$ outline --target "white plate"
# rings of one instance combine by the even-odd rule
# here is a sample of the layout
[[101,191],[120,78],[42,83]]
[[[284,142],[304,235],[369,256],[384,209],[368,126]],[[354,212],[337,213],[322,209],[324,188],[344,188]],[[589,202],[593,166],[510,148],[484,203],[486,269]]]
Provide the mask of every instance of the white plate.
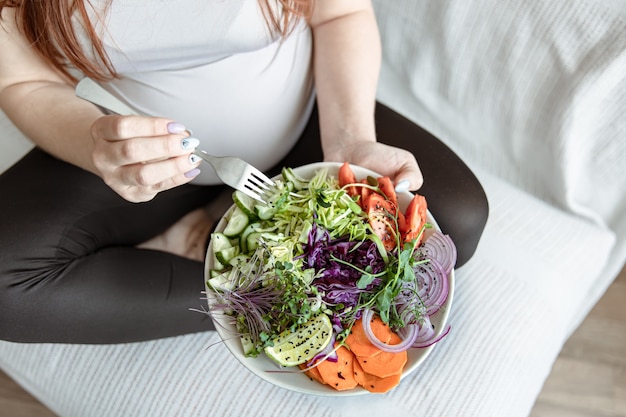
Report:
[[[242,347],[234,326],[230,325],[225,317],[219,314],[213,314],[212,318],[216,328],[223,342],[239,362],[251,372],[265,381],[284,388],[302,393],[329,396],[348,396],[368,394],[368,391],[359,387],[351,390],[337,391],[327,386],[311,380],[303,373],[291,372],[275,372],[280,370],[276,364],[264,355],[260,355],[256,358],[248,358],[244,356]],[[453,298],[454,286],[454,270],[449,275],[449,294],[445,303],[438,313],[430,318],[438,333],[445,327]],[[408,360],[403,373],[403,378],[415,370],[427,357],[437,344],[421,349],[409,349],[408,354]],[[326,168],[330,174],[336,176],[341,163],[315,163],[295,168],[294,172],[303,178],[311,178],[320,168]],[[351,166],[358,180],[369,175],[376,177],[380,175],[361,167]],[[397,195],[402,211],[406,208],[412,197],[411,193],[407,192]],[[208,272],[212,266],[211,256],[207,256],[205,264],[205,277],[208,277]],[[227,223],[223,217],[216,227],[216,231],[222,231]],[[439,228],[431,214],[428,212],[428,221],[437,228]],[[207,287],[208,303],[212,303],[211,290]],[[207,254],[212,254],[212,247],[210,243]],[[228,211],[233,210],[233,205]],[[441,341],[445,343],[445,338]]]

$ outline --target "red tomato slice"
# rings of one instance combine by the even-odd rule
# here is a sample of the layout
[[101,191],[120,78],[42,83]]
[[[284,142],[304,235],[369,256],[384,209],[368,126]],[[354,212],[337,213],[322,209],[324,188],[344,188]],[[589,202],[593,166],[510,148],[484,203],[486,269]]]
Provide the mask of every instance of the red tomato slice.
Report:
[[416,194],[409,204],[405,212],[405,218],[404,223],[400,228],[400,232],[403,238],[402,239],[403,242],[409,242],[417,238],[427,219],[427,203],[425,197],[418,194]]
[[[363,210],[367,212],[368,210],[367,203],[368,205],[369,196],[373,194],[375,192],[370,189],[370,188],[363,186],[364,187],[360,187],[360,203]],[[360,182],[367,185],[368,184],[367,179],[362,179]]]
[[389,251],[394,249],[396,245],[396,232],[394,218],[396,214],[396,207],[391,202],[381,195],[377,193],[371,193],[365,203],[367,210],[370,225],[371,225],[374,232],[381,240],[386,250]]
[[[349,184],[353,184],[357,182],[356,177],[351,168],[348,162],[344,162],[340,168],[338,172],[338,178],[340,187],[343,187]],[[351,197],[360,195],[356,187],[347,187],[346,191]]]
[[382,192],[387,198],[390,201],[397,207],[397,197],[394,186],[390,178],[385,176],[386,177],[381,177],[377,178],[378,186]]

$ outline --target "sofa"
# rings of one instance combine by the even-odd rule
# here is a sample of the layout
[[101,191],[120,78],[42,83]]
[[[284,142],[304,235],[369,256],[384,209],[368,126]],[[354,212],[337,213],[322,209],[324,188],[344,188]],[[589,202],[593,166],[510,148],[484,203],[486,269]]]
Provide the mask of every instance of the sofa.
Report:
[[[383,43],[383,64],[377,99],[427,130],[453,150],[479,179],[489,202],[489,217],[472,259],[456,270],[455,296],[448,319],[452,329],[420,366],[388,394],[339,397],[306,395],[271,385],[242,368],[212,331],[140,343],[99,345],[25,344],[0,342],[0,368],[61,417],[272,416],[282,415],[309,416],[528,416],[561,347],[612,282],[626,261],[626,16],[626,2],[590,0],[438,0],[374,0]],[[6,169],[33,147],[4,116],[0,116],[0,170]]]

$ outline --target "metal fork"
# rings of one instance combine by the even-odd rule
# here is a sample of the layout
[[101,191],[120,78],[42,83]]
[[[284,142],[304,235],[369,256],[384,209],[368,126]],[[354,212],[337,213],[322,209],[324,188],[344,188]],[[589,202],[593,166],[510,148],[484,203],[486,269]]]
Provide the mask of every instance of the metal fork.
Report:
[[[265,204],[262,196],[276,184],[258,169],[239,158],[228,156],[216,156],[209,154],[205,151],[196,149],[193,154],[201,158],[212,166],[218,176],[224,183]],[[126,105],[91,79],[87,77],[81,80],[75,88],[76,96],[92,103],[111,112],[121,115],[140,115],[138,113]]]

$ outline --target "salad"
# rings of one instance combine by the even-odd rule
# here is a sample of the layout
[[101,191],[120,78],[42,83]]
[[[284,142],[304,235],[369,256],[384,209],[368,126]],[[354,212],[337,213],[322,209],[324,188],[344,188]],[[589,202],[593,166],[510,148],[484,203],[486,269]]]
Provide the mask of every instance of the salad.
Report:
[[338,390],[350,389],[360,386],[373,392],[385,392],[399,383],[408,350],[428,347],[443,338],[449,329],[435,329],[430,320],[445,302],[448,294],[448,278],[456,261],[456,251],[451,239],[428,223],[425,197],[416,194],[405,209],[401,209],[391,181],[386,177],[356,178],[349,164],[344,163],[335,178],[325,169],[318,169],[310,179],[301,178],[290,168],[284,168],[267,204],[261,204],[237,191],[233,193],[234,206],[225,216],[226,226],[212,235],[210,268],[207,286],[211,293],[210,313],[224,315],[237,330],[245,356],[266,355],[283,367],[298,367],[311,378]]

